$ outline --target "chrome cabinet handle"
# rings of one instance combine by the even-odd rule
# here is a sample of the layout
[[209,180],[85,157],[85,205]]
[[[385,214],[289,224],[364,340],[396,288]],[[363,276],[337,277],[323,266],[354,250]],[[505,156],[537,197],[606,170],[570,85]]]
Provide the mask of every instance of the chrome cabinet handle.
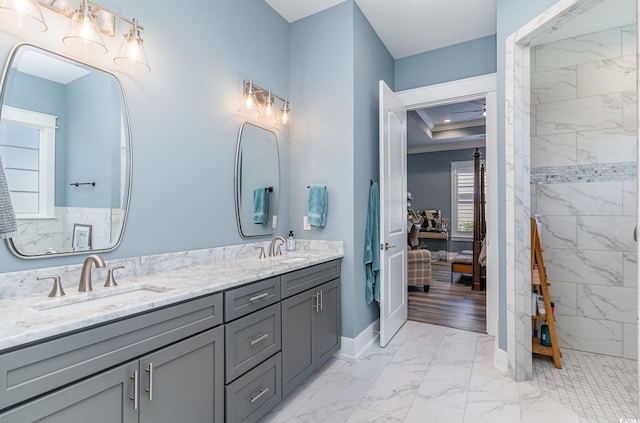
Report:
[[323,309],[323,292],[321,289],[319,293],[320,303],[320,307],[319,305],[321,312]]
[[130,376],[131,379],[133,379],[134,389],[133,396],[130,397],[131,400],[133,400],[133,406],[134,410],[138,410],[139,402],[139,397],[138,376],[138,370],[135,370],[133,376]]
[[637,235],[638,230],[638,226],[636,225],[634,228],[633,237],[634,235],[634,241],[637,242],[638,240],[638,233]]
[[[312,306],[315,310],[317,313],[319,310],[319,300],[318,293],[316,293],[312,298]],[[313,299],[314,300],[315,298],[315,303],[314,303]]]
[[255,395],[250,397],[250,402],[253,403],[269,391],[269,388],[263,388],[259,393]]
[[269,295],[270,294],[266,292],[264,293],[263,293],[254,297],[252,297],[248,300],[251,302],[255,302],[264,298],[268,297]]
[[153,364],[149,362],[149,366],[145,369],[149,374],[149,387],[145,389],[147,390],[145,391],[149,393],[149,401],[153,401]]
[[268,338],[269,335],[267,334],[262,334],[264,335],[260,335],[258,338],[249,341],[250,346],[253,346],[258,343]]

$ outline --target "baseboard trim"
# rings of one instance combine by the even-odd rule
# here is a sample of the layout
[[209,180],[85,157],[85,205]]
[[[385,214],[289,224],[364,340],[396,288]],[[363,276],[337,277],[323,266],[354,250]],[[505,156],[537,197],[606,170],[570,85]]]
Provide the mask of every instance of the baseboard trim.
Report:
[[497,337],[495,337],[496,343],[495,341],[494,356],[494,366],[497,371],[504,375],[507,375],[508,361],[508,356],[507,352],[499,348],[498,345]]
[[351,362],[357,362],[368,348],[376,342],[379,337],[379,318],[354,338],[341,337],[341,349],[333,355],[334,357]]

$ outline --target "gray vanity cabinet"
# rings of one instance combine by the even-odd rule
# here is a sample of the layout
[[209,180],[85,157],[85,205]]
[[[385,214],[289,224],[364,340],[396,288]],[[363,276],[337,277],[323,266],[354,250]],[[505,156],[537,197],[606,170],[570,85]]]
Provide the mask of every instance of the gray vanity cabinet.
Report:
[[298,385],[340,349],[341,334],[340,327],[340,279],[338,278],[295,295],[282,301],[282,389],[285,396],[295,389]]
[[220,326],[155,352],[139,360],[139,423],[211,422],[222,422],[224,417],[224,386],[222,382],[224,375],[224,328]]
[[0,414],[0,423],[32,422],[53,423],[87,422],[92,421],[134,423],[138,421],[138,413],[132,406],[132,402],[129,398],[133,393],[133,388],[131,376],[137,368],[137,362],[130,362],[45,396],[39,399]]

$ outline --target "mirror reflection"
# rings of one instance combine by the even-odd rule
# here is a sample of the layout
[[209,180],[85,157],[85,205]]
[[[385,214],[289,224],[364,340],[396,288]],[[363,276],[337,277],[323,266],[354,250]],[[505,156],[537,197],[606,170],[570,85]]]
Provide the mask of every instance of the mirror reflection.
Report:
[[27,44],[22,44],[15,47],[10,56],[2,83],[2,106],[0,114],[0,149],[18,225],[18,236],[8,241],[8,246],[13,253],[22,258],[34,258],[112,250],[119,244],[125,224],[130,190],[131,146],[128,115],[123,90],[119,81],[111,74]]
[[241,237],[248,238],[273,235],[276,227],[280,193],[279,184],[279,159],[277,138],[274,132],[246,122],[241,125],[236,152],[235,180],[236,213],[238,227]]

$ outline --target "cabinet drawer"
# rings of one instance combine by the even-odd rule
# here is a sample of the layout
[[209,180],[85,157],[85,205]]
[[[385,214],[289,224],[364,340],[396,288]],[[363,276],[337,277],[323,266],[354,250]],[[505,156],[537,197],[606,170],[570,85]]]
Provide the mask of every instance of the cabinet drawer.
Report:
[[282,399],[281,388],[281,354],[278,353],[226,387],[226,422],[236,422],[249,423],[256,422]]
[[230,382],[281,349],[281,309],[279,303],[227,324],[225,328],[226,362],[226,383]]
[[307,290],[323,283],[340,277],[340,260],[334,260],[329,262],[316,265],[289,273],[285,274],[281,276],[281,290],[283,299]]
[[243,316],[280,301],[280,277],[274,277],[237,288],[225,292],[225,323]]
[[218,325],[222,323],[222,294],[215,294],[109,323],[26,347],[0,354],[0,410],[4,408],[137,357]]

